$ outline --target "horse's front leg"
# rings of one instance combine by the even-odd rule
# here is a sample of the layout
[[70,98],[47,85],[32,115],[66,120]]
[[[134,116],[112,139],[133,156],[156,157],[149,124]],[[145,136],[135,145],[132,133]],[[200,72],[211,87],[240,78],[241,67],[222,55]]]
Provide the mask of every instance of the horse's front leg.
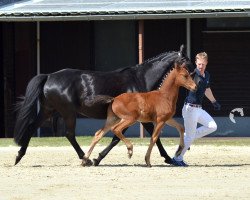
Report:
[[[101,152],[99,154],[98,158],[94,159],[93,160],[95,166],[98,166],[100,162],[101,162],[103,158],[105,158],[108,153],[109,153],[111,149],[117,145],[120,141],[120,140],[115,134],[110,144]],[[127,128],[123,130],[122,133],[123,135],[127,129]]]
[[[161,156],[165,158],[165,161],[163,162],[170,164],[172,164],[172,160],[167,153],[164,148],[161,142],[160,138],[159,136],[156,142],[156,144],[160,153]],[[153,123],[142,123],[143,126],[147,131],[150,135],[151,136],[152,136],[154,128],[154,127]]]

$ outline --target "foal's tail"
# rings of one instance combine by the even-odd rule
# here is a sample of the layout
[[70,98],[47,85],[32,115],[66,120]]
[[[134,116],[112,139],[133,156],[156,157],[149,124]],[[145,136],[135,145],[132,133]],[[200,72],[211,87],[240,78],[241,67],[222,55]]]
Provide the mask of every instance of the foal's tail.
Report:
[[31,79],[26,89],[26,93],[24,97],[22,97],[21,101],[16,104],[16,108],[17,114],[16,122],[14,130],[14,140],[18,145],[22,146],[27,145],[31,136],[32,136],[33,132],[32,128],[30,126],[35,120],[37,116],[37,102],[39,98],[43,92],[43,87],[47,79],[47,75],[43,74],[39,75],[38,75]]
[[114,99],[115,98],[107,95],[96,95],[96,96],[89,98],[85,100],[85,104],[90,107],[94,105],[103,104],[109,104],[113,102]]

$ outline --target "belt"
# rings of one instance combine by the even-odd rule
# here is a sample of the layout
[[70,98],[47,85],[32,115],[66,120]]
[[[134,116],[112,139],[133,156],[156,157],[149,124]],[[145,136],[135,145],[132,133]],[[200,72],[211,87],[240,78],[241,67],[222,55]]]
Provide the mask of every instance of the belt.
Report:
[[189,106],[198,108],[202,108],[203,107],[199,104],[195,104],[187,103],[185,101],[185,105],[189,105]]

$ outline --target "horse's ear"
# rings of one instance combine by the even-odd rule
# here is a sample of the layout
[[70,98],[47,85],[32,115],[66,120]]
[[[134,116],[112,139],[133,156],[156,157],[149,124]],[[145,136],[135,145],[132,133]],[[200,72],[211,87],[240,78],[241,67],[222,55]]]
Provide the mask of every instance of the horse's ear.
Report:
[[183,43],[180,47],[180,52],[179,50],[181,57],[185,57],[186,55],[186,49],[184,45]]

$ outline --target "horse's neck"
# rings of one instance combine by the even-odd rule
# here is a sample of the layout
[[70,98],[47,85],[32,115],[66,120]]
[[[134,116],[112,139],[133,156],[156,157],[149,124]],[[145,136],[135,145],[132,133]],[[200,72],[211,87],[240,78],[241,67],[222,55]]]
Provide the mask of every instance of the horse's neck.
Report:
[[173,65],[174,59],[175,58],[169,58],[169,61],[166,61],[165,63],[161,61],[159,61],[152,63],[148,63],[147,66],[142,66],[141,71],[137,74],[139,80],[144,80],[145,87],[146,91],[149,91],[154,90],[158,88],[163,78],[167,72],[168,69]]
[[179,86],[175,84],[176,75],[177,75],[176,69],[173,69],[168,75],[166,79],[164,81],[160,89],[159,90],[161,93],[167,95],[168,99],[170,99],[174,102],[172,103],[176,103],[178,98],[179,90]]

